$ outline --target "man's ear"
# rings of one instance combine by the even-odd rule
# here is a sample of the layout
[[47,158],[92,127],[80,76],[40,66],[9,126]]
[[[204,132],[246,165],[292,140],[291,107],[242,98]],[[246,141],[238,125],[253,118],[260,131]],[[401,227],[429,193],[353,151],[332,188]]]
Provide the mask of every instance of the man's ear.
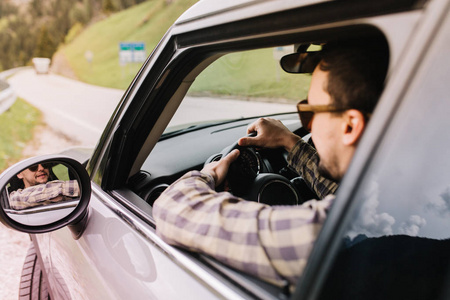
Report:
[[17,176],[19,179],[23,179],[23,177],[22,172],[21,172],[17,174]]
[[366,125],[366,122],[364,116],[360,111],[353,109],[344,112],[343,135],[343,141],[344,145],[350,146],[352,145],[356,145],[362,135]]

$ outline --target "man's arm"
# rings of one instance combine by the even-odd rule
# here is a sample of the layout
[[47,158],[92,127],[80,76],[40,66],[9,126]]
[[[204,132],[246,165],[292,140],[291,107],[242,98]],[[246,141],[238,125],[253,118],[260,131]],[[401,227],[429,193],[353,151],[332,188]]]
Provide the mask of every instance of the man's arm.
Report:
[[212,175],[194,171],[185,175],[167,189],[156,201],[153,208],[153,215],[156,221],[157,233],[168,243],[212,256],[222,262],[235,268],[281,286],[287,282],[294,285],[302,272],[314,242],[319,232],[333,198],[330,197],[322,201],[310,201],[301,206],[296,206],[273,207],[255,202],[245,201],[225,192],[218,193],[214,189],[215,183]]
[[47,183],[29,187],[25,189],[20,189],[16,191],[11,192],[9,199],[11,208],[18,210],[41,205],[47,201],[54,202],[60,201],[66,197],[73,198],[79,196],[79,188],[77,180],[62,181],[56,180]]

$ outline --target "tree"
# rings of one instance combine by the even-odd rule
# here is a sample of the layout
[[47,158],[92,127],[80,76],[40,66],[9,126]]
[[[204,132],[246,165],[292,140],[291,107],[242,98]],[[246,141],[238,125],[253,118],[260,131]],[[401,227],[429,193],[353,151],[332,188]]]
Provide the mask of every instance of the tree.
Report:
[[85,24],[89,21],[89,16],[90,14],[86,6],[82,3],[76,3],[71,9],[69,13],[71,28],[74,24],[78,23]]
[[6,17],[6,16],[17,13],[18,9],[15,5],[11,4],[8,0],[1,0],[0,3],[0,18]]
[[102,7],[103,11],[107,13],[115,11],[115,7],[112,1],[113,0],[103,0]]
[[112,12],[132,6],[146,0],[29,0],[28,3],[27,11],[19,10],[14,0],[0,0],[0,18],[5,17],[9,18],[2,23],[0,30],[0,69],[7,69],[28,64],[31,60],[33,56],[39,56],[51,58],[56,51],[60,43],[63,43],[70,29],[75,24],[87,24],[94,18],[104,12]]
[[121,8],[124,9],[125,9],[132,6],[136,4],[135,0],[120,0]]
[[29,5],[30,5],[29,8],[30,13],[36,17],[42,17],[44,14],[44,7],[43,0],[32,0]]
[[44,57],[51,58],[54,53],[56,49],[55,43],[53,41],[50,37],[49,33],[46,26],[44,26],[46,25],[42,26],[40,30],[40,34],[38,36],[36,47],[34,55],[38,57]]

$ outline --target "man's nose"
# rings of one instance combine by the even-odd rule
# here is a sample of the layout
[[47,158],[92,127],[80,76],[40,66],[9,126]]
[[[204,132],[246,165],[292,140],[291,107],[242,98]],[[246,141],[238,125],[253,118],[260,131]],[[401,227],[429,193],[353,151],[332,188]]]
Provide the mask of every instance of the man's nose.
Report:
[[38,166],[38,171],[43,171],[44,169],[42,165],[40,163]]

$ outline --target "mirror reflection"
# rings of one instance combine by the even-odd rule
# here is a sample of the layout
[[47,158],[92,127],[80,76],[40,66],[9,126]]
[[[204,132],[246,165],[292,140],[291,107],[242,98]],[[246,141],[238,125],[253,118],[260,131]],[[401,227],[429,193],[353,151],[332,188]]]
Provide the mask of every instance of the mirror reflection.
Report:
[[76,174],[72,171],[70,167],[58,162],[44,162],[39,164],[33,165],[12,176],[7,185],[2,192],[2,206],[10,218],[22,224],[36,226],[48,224],[56,221],[70,214],[76,207],[80,198],[80,194],[79,181]]

